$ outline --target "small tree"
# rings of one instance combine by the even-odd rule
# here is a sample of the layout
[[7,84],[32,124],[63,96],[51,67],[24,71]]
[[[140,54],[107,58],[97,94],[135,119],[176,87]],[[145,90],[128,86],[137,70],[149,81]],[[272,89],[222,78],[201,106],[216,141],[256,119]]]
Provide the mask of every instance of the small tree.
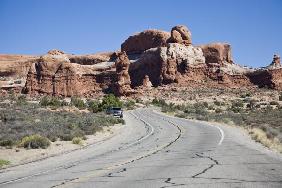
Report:
[[109,95],[104,96],[102,101],[101,106],[102,109],[106,109],[112,107],[122,107],[123,105],[123,104],[119,99],[119,98],[114,96],[113,94],[109,94]]

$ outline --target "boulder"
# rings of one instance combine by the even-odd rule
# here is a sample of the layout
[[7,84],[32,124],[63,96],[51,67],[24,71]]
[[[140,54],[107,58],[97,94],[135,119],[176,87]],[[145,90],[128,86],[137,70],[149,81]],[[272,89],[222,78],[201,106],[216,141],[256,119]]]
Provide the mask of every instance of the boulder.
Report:
[[151,88],[152,86],[152,84],[150,80],[148,75],[145,75],[144,79],[143,80],[143,87],[147,88]]
[[156,30],[146,30],[142,32],[141,32],[129,37],[121,46],[121,51],[125,51],[128,54],[132,54],[141,53],[148,49],[162,46],[166,46],[167,41],[170,37],[170,33],[164,31]]
[[215,64],[222,65],[228,63],[226,64],[231,64],[233,63],[231,49],[231,45],[230,45],[226,43],[212,43],[210,44],[200,46],[201,50],[202,49],[207,64]]
[[171,37],[169,41],[169,42],[174,43],[184,44],[184,45],[188,46],[192,44],[192,38],[191,33],[187,27],[183,25],[179,25],[174,27],[171,29]]

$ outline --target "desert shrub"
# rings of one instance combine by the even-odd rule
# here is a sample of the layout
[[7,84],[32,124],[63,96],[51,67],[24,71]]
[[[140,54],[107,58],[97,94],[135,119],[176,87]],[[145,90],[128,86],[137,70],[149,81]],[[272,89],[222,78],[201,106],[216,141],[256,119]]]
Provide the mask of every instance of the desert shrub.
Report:
[[218,108],[216,110],[215,108],[215,113],[222,113],[224,111],[222,109]]
[[81,145],[83,144],[82,138],[78,137],[74,137],[72,140],[73,145],[74,144]]
[[217,100],[213,102],[215,103],[214,104],[217,106],[224,106],[225,104],[225,103]]
[[32,136],[27,136],[22,139],[20,144],[18,145],[21,147],[27,148],[30,149],[36,149],[40,148],[45,149],[48,147],[49,147],[50,143],[49,139],[41,136],[39,135],[30,135]]
[[278,105],[280,104],[276,101],[272,101],[268,104],[273,105]]
[[49,106],[54,107],[58,107],[62,105],[61,101],[56,97],[45,96],[41,98],[39,104],[44,107]]
[[124,107],[129,110],[130,110],[134,109],[135,103],[133,100],[129,100],[124,103]]
[[0,159],[0,168],[6,165],[9,165],[10,163],[11,162],[6,160]]
[[122,107],[123,104],[118,97],[117,97],[112,94],[107,94],[109,95],[104,96],[101,104],[101,108],[104,110],[109,108],[112,107]]
[[26,97],[23,95],[21,95],[17,98],[16,103],[18,105],[26,105],[27,103]]
[[245,94],[241,94],[240,97],[241,98],[251,97],[251,93],[243,93]]
[[155,98],[152,100],[152,104],[156,106],[163,107],[161,106],[166,106],[167,104],[164,99],[159,99]]
[[10,139],[5,139],[7,140],[0,140],[0,146],[5,147],[11,148],[14,144],[15,146],[15,142],[14,141]]
[[96,113],[102,111],[101,107],[101,103],[98,101],[91,100],[87,102],[88,110],[94,113]]
[[280,101],[282,101],[282,93],[280,93],[279,100]]
[[181,118],[186,118],[186,117],[185,113],[178,113],[174,116]]
[[81,110],[86,108],[86,105],[82,99],[75,97],[71,97],[71,105],[75,106],[76,107]]

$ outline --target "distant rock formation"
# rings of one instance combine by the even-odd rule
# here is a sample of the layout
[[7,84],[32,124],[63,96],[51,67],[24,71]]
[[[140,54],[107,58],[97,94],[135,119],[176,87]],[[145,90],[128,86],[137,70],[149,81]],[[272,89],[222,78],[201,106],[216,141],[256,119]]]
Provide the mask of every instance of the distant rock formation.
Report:
[[213,43],[209,44],[200,46],[204,54],[206,61],[207,64],[218,64],[223,65],[224,63],[228,63],[232,64],[233,63],[231,49],[231,45],[226,43]]
[[147,30],[142,32],[141,32],[129,37],[125,42],[121,44],[121,51],[125,51],[128,55],[129,54],[141,53],[148,49],[157,47],[162,46],[166,46],[167,41],[170,37],[170,35],[168,32],[157,30]]
[[272,62],[267,68],[271,69],[280,68],[282,67],[280,60],[280,56],[278,54],[274,54],[274,56]]
[[125,51],[123,51],[117,54],[117,58],[115,64],[116,68],[117,80],[114,84],[114,89],[115,95],[119,96],[124,95],[128,95],[132,91],[130,86],[131,84],[131,82],[130,77],[128,72],[130,64],[130,62],[127,55]]
[[39,57],[37,61],[31,65],[30,70],[28,71],[26,84],[23,91],[28,94],[33,95],[44,94],[58,96],[91,96],[96,95],[104,90],[109,88],[114,79],[115,75],[113,69],[111,72],[112,66],[111,64],[101,65],[83,65],[72,63],[70,61],[67,54],[66,54],[61,51],[49,51],[48,54]]
[[87,97],[103,95],[105,93],[113,92],[118,96],[125,96],[133,94],[138,91],[142,93],[142,89],[149,92],[151,86],[157,87],[165,84],[168,88],[172,83],[174,87],[180,86],[189,87],[196,87],[200,86],[209,87],[226,87],[230,88],[251,87],[267,87],[273,89],[282,90],[282,68],[279,55],[274,55],[272,62],[269,66],[263,68],[253,69],[247,67],[243,67],[233,62],[231,49],[231,45],[226,43],[215,43],[198,46],[193,46],[192,43],[191,33],[187,27],[179,25],[172,28],[171,33],[157,30],[147,30],[129,37],[121,46],[121,52],[111,52],[83,55],[79,55],[67,54],[60,50],[50,50],[47,54],[40,56],[6,55],[0,55],[0,94],[5,93],[9,90],[26,93],[30,95],[81,96]]
[[171,30],[171,37],[169,41],[169,42],[183,44],[187,46],[192,45],[192,38],[191,33],[187,27],[182,25],[180,25],[173,27]]

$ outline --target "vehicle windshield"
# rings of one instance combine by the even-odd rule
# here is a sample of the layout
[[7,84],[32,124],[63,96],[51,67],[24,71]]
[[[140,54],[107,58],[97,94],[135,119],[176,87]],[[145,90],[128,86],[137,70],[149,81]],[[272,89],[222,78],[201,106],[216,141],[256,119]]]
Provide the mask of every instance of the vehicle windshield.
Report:
[[117,110],[121,110],[121,108],[112,108],[112,110],[119,111]]

